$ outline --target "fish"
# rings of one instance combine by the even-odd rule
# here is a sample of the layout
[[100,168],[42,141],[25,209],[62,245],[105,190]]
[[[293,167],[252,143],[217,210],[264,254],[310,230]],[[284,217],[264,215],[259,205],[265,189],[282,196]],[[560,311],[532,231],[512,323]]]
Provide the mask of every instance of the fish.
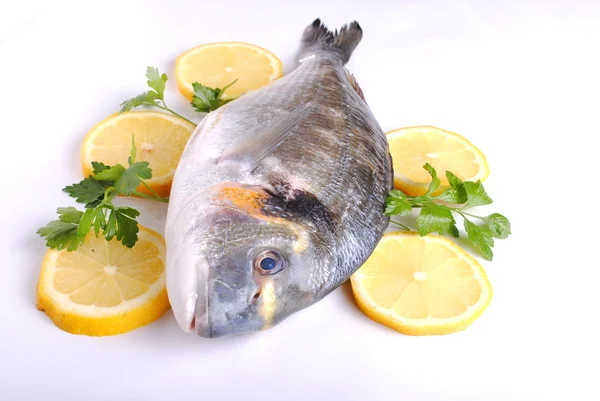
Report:
[[264,87],[247,92],[206,115],[189,138],[174,175],[165,225],[167,294],[176,320],[184,331],[211,338],[255,332],[275,327],[290,316],[317,303],[347,280],[371,255],[389,224],[389,217],[384,214],[386,198],[393,187],[393,166],[386,136],[366,102],[364,94],[346,65],[363,36],[362,29],[356,20],[333,32],[318,19],[304,28],[294,70]]

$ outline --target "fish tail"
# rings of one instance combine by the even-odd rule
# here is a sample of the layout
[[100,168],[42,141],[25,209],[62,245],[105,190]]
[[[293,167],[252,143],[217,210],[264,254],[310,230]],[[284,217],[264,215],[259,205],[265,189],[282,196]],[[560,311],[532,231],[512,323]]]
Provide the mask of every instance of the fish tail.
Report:
[[358,22],[354,21],[349,24],[343,26],[338,33],[337,29],[333,32],[324,25],[318,17],[313,23],[306,27],[302,37],[300,55],[301,59],[309,56],[311,52],[313,53],[317,50],[323,50],[337,55],[345,65],[349,60],[352,53],[362,39],[362,30]]

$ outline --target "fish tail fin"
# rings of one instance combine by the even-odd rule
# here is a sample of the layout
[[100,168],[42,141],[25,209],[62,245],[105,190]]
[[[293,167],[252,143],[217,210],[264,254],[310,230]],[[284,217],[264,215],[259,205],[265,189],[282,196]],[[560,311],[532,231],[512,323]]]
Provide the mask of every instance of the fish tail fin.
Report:
[[302,37],[301,47],[299,55],[301,59],[309,56],[311,52],[318,50],[322,50],[333,53],[338,55],[344,64],[348,62],[352,53],[362,39],[362,30],[358,22],[354,21],[342,27],[339,32],[336,30],[332,32],[317,18],[313,23],[306,27]]

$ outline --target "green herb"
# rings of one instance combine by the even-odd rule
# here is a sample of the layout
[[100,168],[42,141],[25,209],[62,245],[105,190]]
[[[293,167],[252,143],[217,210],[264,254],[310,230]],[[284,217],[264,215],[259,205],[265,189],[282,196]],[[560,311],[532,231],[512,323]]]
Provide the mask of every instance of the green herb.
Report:
[[148,86],[151,90],[138,95],[121,103],[120,113],[127,112],[136,107],[143,106],[155,107],[169,112],[187,121],[192,124],[196,125],[196,124],[169,108],[166,104],[164,98],[164,93],[168,78],[167,74],[161,74],[157,68],[153,67],[147,67],[146,74]]
[[[491,204],[492,200],[486,192],[481,182],[463,181],[448,170],[446,174],[450,187],[437,196],[431,195],[439,188],[440,182],[435,169],[428,163],[423,166],[433,178],[426,193],[420,196],[409,196],[398,190],[392,190],[387,197],[385,215],[407,216],[416,208],[420,208],[420,213],[416,220],[416,229],[421,236],[436,232],[440,235],[449,234],[458,239],[460,235],[454,216],[454,212],[463,218],[467,238],[486,260],[492,260],[493,254],[494,238],[505,239],[511,234],[511,226],[509,220],[503,215],[496,213],[485,216],[478,216],[465,212],[469,208]],[[411,230],[405,225],[393,220],[391,221],[405,229]],[[476,224],[468,218],[480,220],[483,224]],[[450,203],[456,206],[449,206],[440,202]]]
[[72,206],[65,208],[58,208],[57,213],[60,219],[52,221],[45,226],[37,230],[38,234],[46,239],[46,245],[51,248],[60,250],[65,248],[69,251],[73,251],[83,243],[83,238],[78,237],[78,226],[83,213]]
[[412,211],[412,206],[406,195],[402,192],[395,189],[390,192],[387,201],[385,213],[388,215],[398,215],[402,216],[407,215]]
[[[65,249],[72,251],[78,248],[84,241],[86,235],[93,229],[95,235],[99,236],[101,231],[106,240],[110,240],[114,237],[124,245],[130,248],[134,246],[138,239],[138,223],[136,219],[140,214],[137,210],[128,206],[115,206],[112,201],[115,196],[128,196],[132,195],[167,203],[169,198],[161,197],[148,186],[144,180],[152,178],[152,171],[147,162],[136,162],[137,147],[132,136],[132,147],[127,168],[121,165],[109,166],[99,162],[92,162],[94,174],[78,183],[65,187],[63,191],[80,203],[84,204],[85,213],[73,207],[61,208],[56,209],[60,219],[52,221],[37,231],[40,236],[45,237],[47,246],[53,249]],[[137,191],[140,185],[148,189],[151,195]]]
[[[164,94],[168,77],[165,73],[161,74],[157,68],[153,67],[147,67],[146,73],[147,85],[151,89],[121,103],[120,113],[127,112],[136,107],[144,106],[151,107],[155,107],[171,113],[195,125],[196,124],[169,108],[166,104],[164,98]],[[203,113],[213,111],[232,100],[223,100],[222,96],[225,91],[237,81],[237,79],[232,82],[223,88],[211,88],[196,82],[192,83],[193,91],[193,97],[191,103],[195,110]]]
[[191,104],[197,112],[209,112],[215,110],[233,99],[223,100],[222,96],[226,89],[227,89],[237,82],[237,79],[232,82],[221,89],[217,88],[214,89],[196,82],[192,83],[193,91],[193,98]]

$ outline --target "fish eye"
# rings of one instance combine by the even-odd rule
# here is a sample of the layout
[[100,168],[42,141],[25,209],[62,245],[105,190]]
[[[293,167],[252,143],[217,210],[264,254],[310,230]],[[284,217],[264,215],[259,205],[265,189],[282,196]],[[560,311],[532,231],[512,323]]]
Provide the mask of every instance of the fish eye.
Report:
[[260,274],[267,275],[271,275],[276,273],[282,270],[285,266],[285,261],[282,255],[276,251],[270,250],[262,251],[256,256],[254,262],[254,267]]

